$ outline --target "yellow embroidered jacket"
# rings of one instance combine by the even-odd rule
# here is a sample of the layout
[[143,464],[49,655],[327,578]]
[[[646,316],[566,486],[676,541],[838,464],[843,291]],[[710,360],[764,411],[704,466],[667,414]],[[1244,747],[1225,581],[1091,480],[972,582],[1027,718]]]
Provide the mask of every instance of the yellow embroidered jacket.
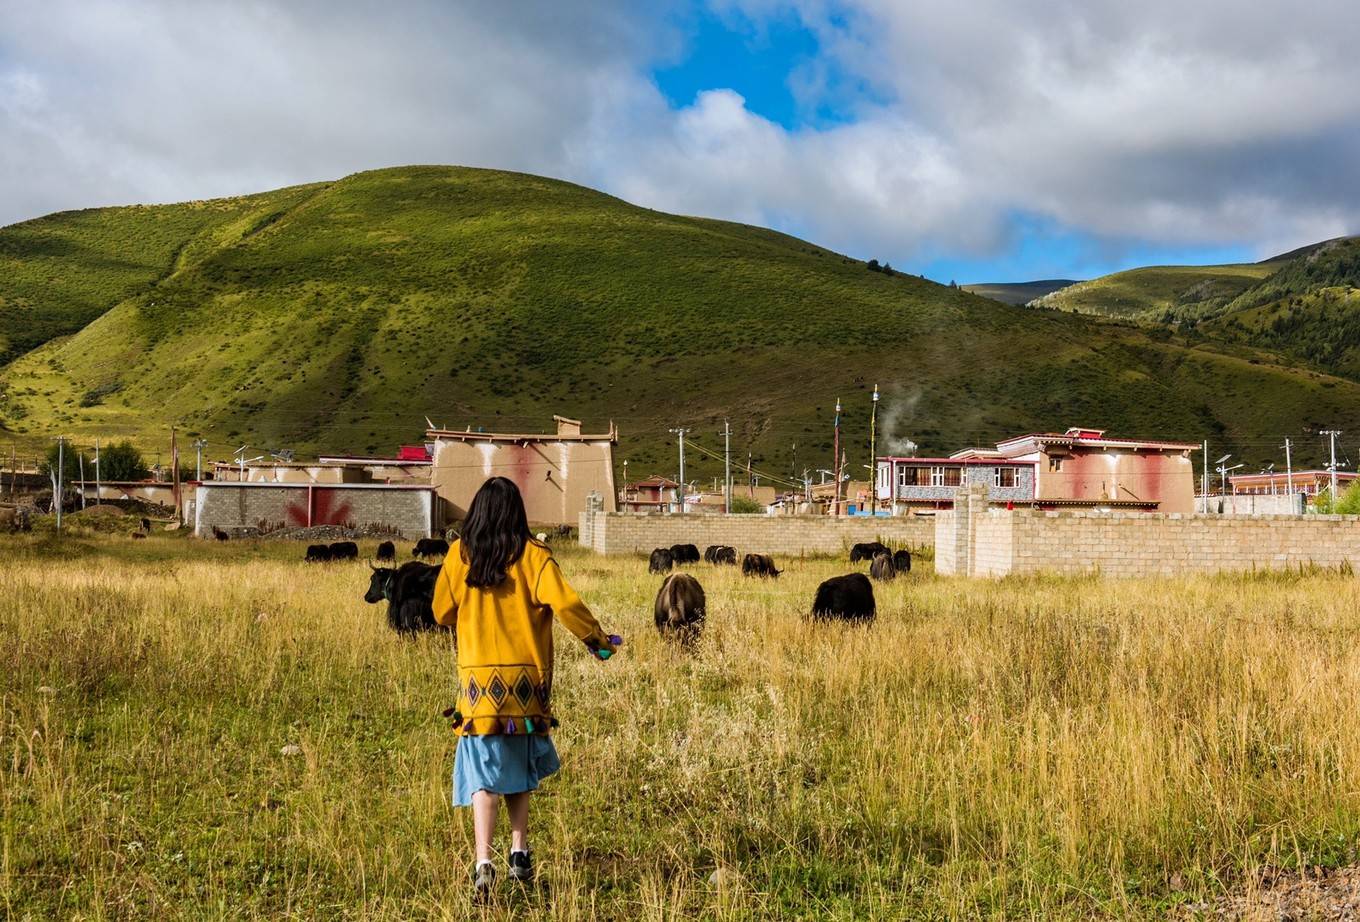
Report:
[[553,659],[552,620],[554,616],[592,650],[614,648],[591,612],[567,582],[548,548],[530,539],[519,560],[507,568],[507,579],[500,585],[486,590],[466,585],[467,564],[461,558],[461,542],[452,543],[434,588],[433,613],[439,624],[456,626],[459,690],[454,719],[455,728],[468,735],[547,733],[554,722],[550,705]]

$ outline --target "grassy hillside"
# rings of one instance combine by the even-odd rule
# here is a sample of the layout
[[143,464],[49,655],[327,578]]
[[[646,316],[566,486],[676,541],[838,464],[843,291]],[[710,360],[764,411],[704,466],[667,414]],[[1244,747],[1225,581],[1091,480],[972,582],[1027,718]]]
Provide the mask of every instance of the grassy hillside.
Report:
[[74,333],[124,299],[144,291],[202,253],[210,252],[265,225],[272,216],[297,203],[317,187],[298,187],[260,195],[168,206],[147,206],[67,212],[0,228],[0,366],[58,336]]
[[1210,266],[1163,266],[1138,268],[1115,273],[1066,287],[1036,299],[1035,306],[1059,310],[1138,320],[1155,321],[1192,319],[1215,311],[1278,269],[1281,263],[1264,263]]
[[1052,279],[1013,283],[983,283],[963,285],[963,289],[971,293],[1013,305],[1022,305],[1061,289],[1079,283],[1075,280],[1067,279]]
[[[31,351],[0,372],[0,415],[12,439],[31,442],[63,432],[83,440],[124,435],[162,446],[170,423],[207,437],[219,457],[243,442],[267,449],[382,451],[421,435],[426,414],[442,425],[538,430],[554,411],[582,417],[591,429],[618,420],[632,474],[674,469],[670,426],[688,425],[694,442],[716,449],[723,416],[733,420],[735,448],[754,453],[756,466],[787,472],[795,442],[799,469],[829,465],[833,401],[846,400],[845,435],[854,474],[868,461],[867,412],[874,382],[884,389],[879,448],[908,436],[932,453],[1033,429],[1081,423],[1127,432],[1201,439],[1261,452],[1310,425],[1360,426],[1360,388],[1310,372],[1273,366],[1255,354],[1189,346],[1172,337],[1070,314],[1016,308],[912,277],[868,272],[862,263],[767,229],[652,212],[576,185],[518,174],[441,166],[371,171],[307,190],[286,190],[210,233],[187,227],[179,245],[128,247],[151,278],[77,333]],[[98,211],[112,239],[139,209]],[[694,476],[710,478],[719,468],[691,455]],[[168,270],[151,271],[163,254],[176,252]]]
[[1325,369],[1360,380],[1360,239],[1350,238],[1324,243],[1290,262],[1266,280],[1242,293],[1223,308],[1221,315],[1201,325],[1205,333],[1287,353]]

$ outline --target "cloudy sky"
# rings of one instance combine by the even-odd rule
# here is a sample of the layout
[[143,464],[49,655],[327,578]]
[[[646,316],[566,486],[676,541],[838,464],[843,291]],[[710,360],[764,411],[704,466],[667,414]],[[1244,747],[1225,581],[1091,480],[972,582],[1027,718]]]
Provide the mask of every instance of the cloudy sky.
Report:
[[104,204],[172,201],[259,190],[400,163],[450,163],[524,170],[582,182],[650,207],[774,226],[846,252],[942,280],[975,281],[1087,276],[1147,262],[1247,260],[1360,228],[1360,5],[1352,0],[845,0],[742,0],[545,2],[174,0],[0,0],[0,225],[62,209]]

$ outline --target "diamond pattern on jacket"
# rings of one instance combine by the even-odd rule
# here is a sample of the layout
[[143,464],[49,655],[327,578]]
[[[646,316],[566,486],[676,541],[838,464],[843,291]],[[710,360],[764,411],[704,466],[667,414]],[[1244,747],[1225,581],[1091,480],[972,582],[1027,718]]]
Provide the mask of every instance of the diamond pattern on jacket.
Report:
[[513,688],[513,692],[521,707],[526,709],[535,694],[535,689],[533,684],[525,673],[521,673]]
[[545,682],[537,685],[537,693],[541,706],[546,710],[549,704],[550,692],[548,684]]
[[492,699],[497,708],[503,704],[510,691],[508,687],[501,677],[499,673],[495,673],[492,679],[488,684],[486,692]]
[[474,677],[470,677],[467,689],[467,696],[470,707],[475,708],[482,694],[482,690]]

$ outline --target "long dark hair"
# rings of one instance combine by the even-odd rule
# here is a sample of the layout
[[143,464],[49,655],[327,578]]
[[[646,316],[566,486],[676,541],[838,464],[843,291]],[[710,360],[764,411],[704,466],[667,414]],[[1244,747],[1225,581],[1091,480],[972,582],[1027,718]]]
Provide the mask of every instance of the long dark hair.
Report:
[[460,554],[462,561],[468,565],[466,584],[474,588],[493,588],[505,581],[507,569],[519,559],[531,537],[521,493],[511,480],[499,476],[488,479],[479,490],[472,501],[461,533]]

